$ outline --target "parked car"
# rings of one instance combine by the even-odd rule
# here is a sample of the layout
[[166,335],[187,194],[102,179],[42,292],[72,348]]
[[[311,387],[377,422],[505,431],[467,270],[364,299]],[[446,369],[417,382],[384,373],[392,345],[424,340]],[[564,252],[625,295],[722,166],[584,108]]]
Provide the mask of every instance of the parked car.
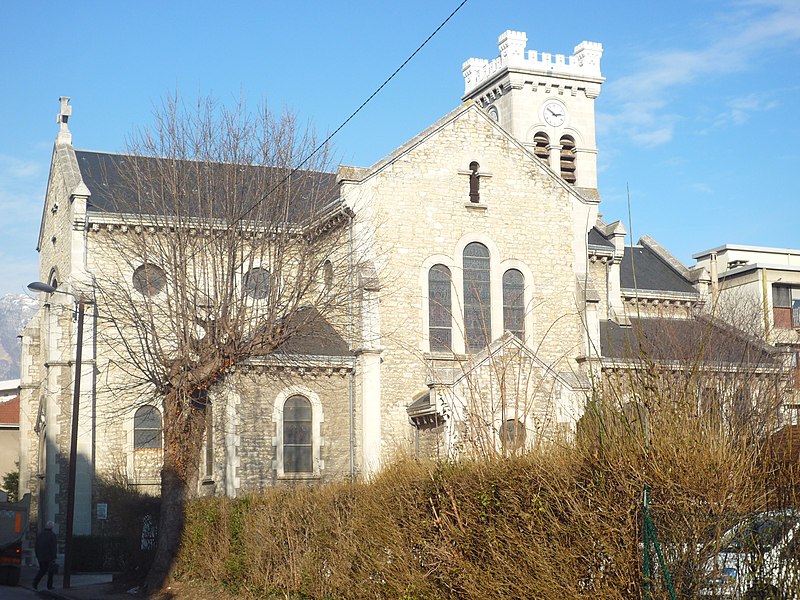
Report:
[[31,495],[26,493],[22,500],[17,503],[0,503],[0,584],[15,586],[19,583],[22,561],[22,540],[28,528],[28,524]]
[[753,513],[742,519],[724,533],[720,540],[719,551],[708,559],[705,569],[707,578],[700,594],[705,597],[752,600],[800,600],[800,512],[787,510]]

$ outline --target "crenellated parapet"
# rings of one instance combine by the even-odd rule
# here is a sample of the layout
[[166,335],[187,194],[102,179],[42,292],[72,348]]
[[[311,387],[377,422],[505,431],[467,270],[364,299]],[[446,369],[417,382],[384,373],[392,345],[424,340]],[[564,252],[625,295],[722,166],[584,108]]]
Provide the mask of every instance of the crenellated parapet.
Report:
[[585,41],[575,46],[572,56],[530,50],[526,52],[527,34],[509,30],[499,36],[498,45],[500,55],[491,61],[485,59],[471,58],[464,62],[462,70],[465,83],[465,96],[502,71],[510,69],[577,79],[602,81],[600,62],[603,50],[601,43]]

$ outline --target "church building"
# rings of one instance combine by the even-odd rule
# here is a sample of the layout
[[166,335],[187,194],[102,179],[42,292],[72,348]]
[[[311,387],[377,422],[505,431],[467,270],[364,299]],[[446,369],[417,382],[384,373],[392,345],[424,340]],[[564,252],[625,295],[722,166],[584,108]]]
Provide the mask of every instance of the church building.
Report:
[[[638,368],[636,356],[648,343],[661,349],[658,359],[675,364],[681,356],[655,341],[667,331],[684,341],[709,330],[743,344],[756,343],[716,324],[696,321],[710,293],[710,273],[702,266],[689,270],[648,236],[627,247],[622,222],[605,223],[599,212],[595,100],[602,91],[601,44],[583,41],[568,56],[528,50],[526,33],[506,30],[499,38],[499,55],[491,60],[471,58],[463,64],[464,94],[460,105],[371,167],[340,166],[338,173],[313,175],[329,178],[336,191],[331,214],[353,216],[330,222],[346,229],[365,254],[356,266],[327,271],[325,278],[350,290],[351,310],[347,324],[324,322],[288,354],[253,358],[213,393],[198,493],[234,496],[274,486],[367,479],[396,456],[413,454],[451,460],[462,455],[511,454],[553,442],[570,443],[590,398],[608,376]],[[94,533],[110,507],[100,494],[97,479],[111,476],[139,489],[158,490],[161,455],[161,409],[156,402],[117,403],[125,372],[111,358],[114,354],[101,304],[91,308],[83,340],[75,533]],[[72,296],[42,293],[43,308],[24,333],[21,393],[21,487],[38,498],[39,519],[63,525],[77,334]],[[105,200],[122,166],[119,155],[76,150],[67,122],[73,108],[63,98],[38,242],[41,281],[72,294],[89,294],[110,248],[131,231]],[[126,284],[148,296],[166,292],[141,274],[145,258],[128,270]],[[780,369],[768,346],[755,344],[758,373],[771,377]]]

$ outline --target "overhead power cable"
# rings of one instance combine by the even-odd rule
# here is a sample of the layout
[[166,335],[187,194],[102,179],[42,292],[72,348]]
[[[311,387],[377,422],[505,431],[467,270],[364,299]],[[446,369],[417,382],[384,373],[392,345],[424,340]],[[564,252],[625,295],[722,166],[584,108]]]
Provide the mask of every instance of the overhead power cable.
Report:
[[[307,156],[255,203],[245,210],[237,217],[236,223],[244,219],[271,196],[273,192],[286,182],[332,140],[335,135],[340,131],[391,81],[396,77],[399,73],[461,9],[469,0],[462,0],[458,5],[414,51],[398,66],[390,76],[386,78],[376,90],[368,97],[331,133],[319,144]],[[203,245],[187,258],[192,258],[207,245]]]
[[466,3],[469,0],[463,0],[448,16],[403,62],[367,99],[330,134],[295,168],[295,171],[301,167],[331,141],[331,139],[355,117],[407,64],[408,64]]

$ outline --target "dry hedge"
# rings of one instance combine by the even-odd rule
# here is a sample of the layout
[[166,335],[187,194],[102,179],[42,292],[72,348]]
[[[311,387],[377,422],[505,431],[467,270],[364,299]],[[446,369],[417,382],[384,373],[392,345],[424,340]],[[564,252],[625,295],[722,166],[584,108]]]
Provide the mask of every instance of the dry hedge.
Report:
[[[597,410],[595,423],[581,428],[577,442],[567,447],[554,445],[520,457],[436,464],[400,459],[370,483],[276,490],[233,500],[220,498],[198,500],[189,505],[182,550],[175,567],[176,580],[201,579],[225,588],[243,598],[399,598],[403,599],[590,598],[636,598],[642,595],[641,497],[646,484],[651,490],[651,509],[679,598],[693,598],[704,576],[700,567],[703,554],[738,515],[778,505],[796,505],[795,471],[766,451],[765,442],[731,434],[689,413],[664,413],[641,430],[619,425],[618,418]],[[654,597],[667,597],[663,581],[653,581]]]

